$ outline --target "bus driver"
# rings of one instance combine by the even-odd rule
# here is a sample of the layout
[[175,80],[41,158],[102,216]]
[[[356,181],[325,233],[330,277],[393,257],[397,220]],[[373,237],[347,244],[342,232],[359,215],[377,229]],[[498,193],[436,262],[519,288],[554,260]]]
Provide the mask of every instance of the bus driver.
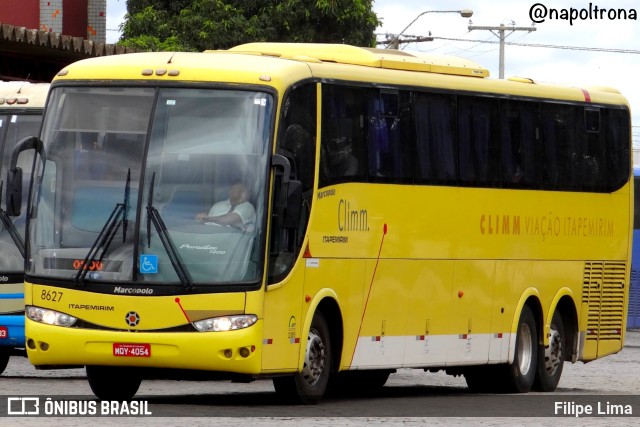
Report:
[[215,203],[211,208],[208,213],[198,213],[195,218],[198,222],[209,224],[226,225],[236,227],[246,231],[255,224],[256,215],[254,207],[248,200],[248,190],[243,181],[238,179],[232,182],[228,190],[229,195],[228,199]]

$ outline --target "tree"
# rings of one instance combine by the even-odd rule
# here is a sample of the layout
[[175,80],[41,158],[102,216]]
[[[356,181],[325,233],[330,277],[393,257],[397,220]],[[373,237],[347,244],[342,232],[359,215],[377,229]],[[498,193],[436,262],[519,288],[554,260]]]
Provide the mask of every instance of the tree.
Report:
[[127,15],[122,27],[123,33],[120,43],[141,50],[167,50],[200,51],[211,49],[226,49],[239,44],[257,41],[290,42],[344,43],[361,46],[375,47],[375,30],[380,24],[379,18],[372,10],[372,0],[287,0],[281,1],[261,0],[127,0]]

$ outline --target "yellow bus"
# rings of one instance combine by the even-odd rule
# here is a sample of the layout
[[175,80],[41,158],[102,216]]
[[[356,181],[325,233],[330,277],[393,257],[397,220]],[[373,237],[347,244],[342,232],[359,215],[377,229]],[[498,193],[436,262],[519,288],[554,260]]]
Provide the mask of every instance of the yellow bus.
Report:
[[[27,197],[16,199],[17,204],[12,217],[8,215],[4,203],[0,204],[0,373],[4,372],[11,355],[26,356],[24,332],[24,294],[23,290],[24,272],[24,252],[25,216]],[[0,194],[2,194],[13,151],[23,138],[39,133],[42,114],[49,86],[49,83],[34,83],[15,81],[0,82]],[[32,152],[26,152],[15,161],[23,171],[25,179],[29,177],[33,160]]]
[[[277,394],[305,403],[318,402],[327,391],[380,387],[397,368],[413,368],[465,376],[471,390],[503,392],[554,391],[565,362],[590,361],[619,351],[623,345],[629,278],[633,195],[631,179],[630,116],[627,102],[615,89],[550,86],[527,79],[493,80],[484,68],[463,59],[341,45],[256,43],[221,51],[194,53],[138,53],[81,60],[60,71],[52,82],[41,135],[32,139],[37,155],[30,198],[25,292],[27,351],[31,363],[40,369],[85,366],[91,390],[101,399],[131,399],[144,378],[253,380],[272,377]],[[19,180],[12,181],[11,192],[20,192]]]

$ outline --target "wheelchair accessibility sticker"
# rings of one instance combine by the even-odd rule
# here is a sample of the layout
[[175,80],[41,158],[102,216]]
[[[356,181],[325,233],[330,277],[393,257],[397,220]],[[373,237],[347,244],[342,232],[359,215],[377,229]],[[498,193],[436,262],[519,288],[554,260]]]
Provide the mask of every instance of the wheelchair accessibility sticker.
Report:
[[146,255],[142,254],[140,257],[140,273],[145,274],[158,273],[158,255]]

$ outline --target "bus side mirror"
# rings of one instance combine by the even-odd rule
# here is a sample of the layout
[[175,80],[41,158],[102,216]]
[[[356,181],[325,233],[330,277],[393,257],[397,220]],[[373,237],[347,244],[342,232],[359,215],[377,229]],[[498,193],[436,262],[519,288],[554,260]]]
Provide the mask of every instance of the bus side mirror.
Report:
[[23,173],[21,168],[17,166],[19,154],[27,150],[34,149],[41,157],[44,166],[46,159],[43,142],[38,137],[32,136],[28,136],[19,141],[16,145],[11,156],[11,160],[7,174],[7,185],[5,198],[6,212],[9,216],[19,216],[21,212],[23,184]]
[[296,229],[299,225],[302,202],[302,185],[300,181],[294,180],[290,180],[288,184],[286,203],[282,223],[282,227],[286,229]]
[[7,173],[7,178],[6,199],[5,203],[6,207],[6,211],[9,216],[19,216],[21,212],[22,196],[23,173],[21,167],[15,167],[14,169],[10,169]]
[[276,221],[276,226],[286,229],[294,229],[298,227],[301,213],[302,195],[302,185],[300,181],[291,179],[291,165],[288,159],[284,156],[280,154],[273,154],[271,160],[272,167],[276,169],[276,194],[274,214]]

